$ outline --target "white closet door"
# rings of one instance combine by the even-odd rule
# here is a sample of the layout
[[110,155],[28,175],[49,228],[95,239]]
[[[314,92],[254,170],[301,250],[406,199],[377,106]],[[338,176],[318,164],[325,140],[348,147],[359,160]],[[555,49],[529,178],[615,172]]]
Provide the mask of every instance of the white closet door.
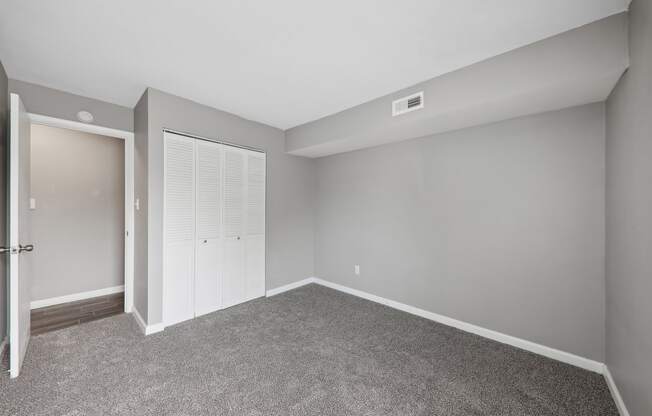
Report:
[[198,316],[218,310],[221,306],[221,268],[224,249],[222,238],[222,176],[223,156],[222,145],[205,141],[197,141],[196,148],[196,255],[195,294],[195,315]]
[[195,180],[194,176],[195,140],[186,137],[166,132],[164,136],[165,144],[165,209],[164,284],[163,293],[164,299],[163,318],[165,325],[171,325],[194,317],[194,276],[195,204]]
[[243,237],[245,232],[245,208],[246,176],[245,172],[246,162],[246,155],[243,149],[228,146],[224,146],[224,247],[223,307],[228,307],[246,301],[246,295],[244,255],[245,246]]
[[253,299],[265,295],[265,198],[266,164],[265,153],[247,151],[247,187],[245,261],[246,299]]

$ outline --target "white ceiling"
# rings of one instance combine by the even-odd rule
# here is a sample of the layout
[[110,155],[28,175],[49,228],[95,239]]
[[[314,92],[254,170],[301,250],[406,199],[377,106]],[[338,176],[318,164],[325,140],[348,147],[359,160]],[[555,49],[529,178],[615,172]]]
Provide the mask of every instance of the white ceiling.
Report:
[[134,106],[146,86],[150,86],[261,122],[285,129],[334,113],[447,72],[625,10],[630,0],[403,0],[331,0],[325,1],[289,0],[193,0],[180,2],[117,0],[0,0],[0,59],[11,77],[130,107]]

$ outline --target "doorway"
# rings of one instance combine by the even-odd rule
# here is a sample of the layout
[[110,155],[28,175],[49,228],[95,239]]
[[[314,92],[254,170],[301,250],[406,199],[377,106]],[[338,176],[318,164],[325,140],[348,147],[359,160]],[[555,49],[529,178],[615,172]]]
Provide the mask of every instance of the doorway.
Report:
[[38,248],[31,255],[31,334],[35,335],[114,315],[124,311],[124,243],[125,218],[124,201],[125,195],[124,140],[107,136],[32,123],[30,150],[30,201],[31,243]]
[[[124,170],[122,175],[124,196],[122,200],[124,204],[123,229],[123,250],[124,312],[131,313],[133,308],[133,249],[134,233],[133,229],[134,219],[134,136],[131,132],[50,117],[32,113],[28,113],[32,128],[52,128],[68,130],[74,133],[95,135],[106,139],[113,140],[117,139],[123,141],[123,161],[122,166]],[[114,286],[107,286],[111,290],[94,292],[99,295],[108,295],[120,292]],[[61,300],[80,300],[84,298],[69,297]],[[35,201],[37,210],[39,201]],[[34,306],[45,306],[38,303]]]

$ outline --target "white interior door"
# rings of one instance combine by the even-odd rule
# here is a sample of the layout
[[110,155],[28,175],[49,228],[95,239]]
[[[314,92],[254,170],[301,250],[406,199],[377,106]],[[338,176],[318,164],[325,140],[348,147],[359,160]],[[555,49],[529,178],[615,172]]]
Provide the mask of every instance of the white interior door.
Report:
[[245,249],[245,264],[246,296],[247,300],[265,296],[265,200],[266,168],[266,158],[264,153],[248,151],[247,156],[246,230]]
[[171,325],[194,318],[195,231],[195,140],[182,136],[166,132],[164,136],[165,144],[165,203],[164,290],[163,320],[165,325]]
[[10,102],[9,186],[9,261],[9,333],[10,355],[10,377],[14,378],[19,375],[29,342],[30,336],[30,297],[31,271],[30,262],[31,256],[27,254],[33,248],[30,244],[30,226],[29,213],[30,183],[30,121],[20,97],[11,93]]
[[205,141],[196,141],[196,181],[197,185],[196,206],[196,262],[195,285],[195,315],[199,316],[221,309],[222,299],[221,269],[224,249],[222,235],[222,188],[223,146],[217,143]]
[[244,239],[245,229],[246,177],[245,173],[246,161],[245,150],[228,146],[224,146],[224,250],[223,306],[227,307],[244,302],[246,298],[245,267],[245,248]]

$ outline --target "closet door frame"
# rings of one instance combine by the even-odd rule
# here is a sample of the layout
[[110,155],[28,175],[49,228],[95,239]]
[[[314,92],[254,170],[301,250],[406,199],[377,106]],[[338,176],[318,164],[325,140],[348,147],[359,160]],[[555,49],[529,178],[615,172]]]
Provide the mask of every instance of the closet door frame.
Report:
[[[167,165],[166,161],[167,157],[167,142],[165,138],[167,133],[188,137],[192,139],[206,141],[222,145],[254,152],[262,154],[265,160],[265,194],[264,203],[265,207],[264,232],[264,250],[263,285],[266,291],[267,269],[267,223],[268,172],[267,153],[265,150],[253,147],[240,145],[224,140],[216,140],[177,130],[165,128],[162,131],[164,145],[163,146],[163,208],[162,259],[163,263],[162,284],[162,302],[163,322],[161,330],[165,329],[165,311],[166,277],[166,269],[165,265],[167,250],[167,235],[166,231],[167,207]],[[195,154],[193,178],[196,178],[196,152],[197,147],[195,144]],[[223,221],[224,210],[222,210],[222,233],[224,233],[224,219]],[[197,235],[195,228],[193,237],[194,244],[196,245]],[[194,251],[195,253],[193,263],[194,267],[196,260],[196,246]],[[224,303],[220,302],[221,306],[219,310],[224,309]],[[224,186],[223,185],[221,191],[222,197],[224,194]],[[223,297],[223,288],[220,296]],[[195,212],[196,210],[196,199],[195,201]],[[225,156],[223,153],[223,161]],[[222,277],[222,284],[224,280]],[[224,240],[224,234],[222,236]]]

